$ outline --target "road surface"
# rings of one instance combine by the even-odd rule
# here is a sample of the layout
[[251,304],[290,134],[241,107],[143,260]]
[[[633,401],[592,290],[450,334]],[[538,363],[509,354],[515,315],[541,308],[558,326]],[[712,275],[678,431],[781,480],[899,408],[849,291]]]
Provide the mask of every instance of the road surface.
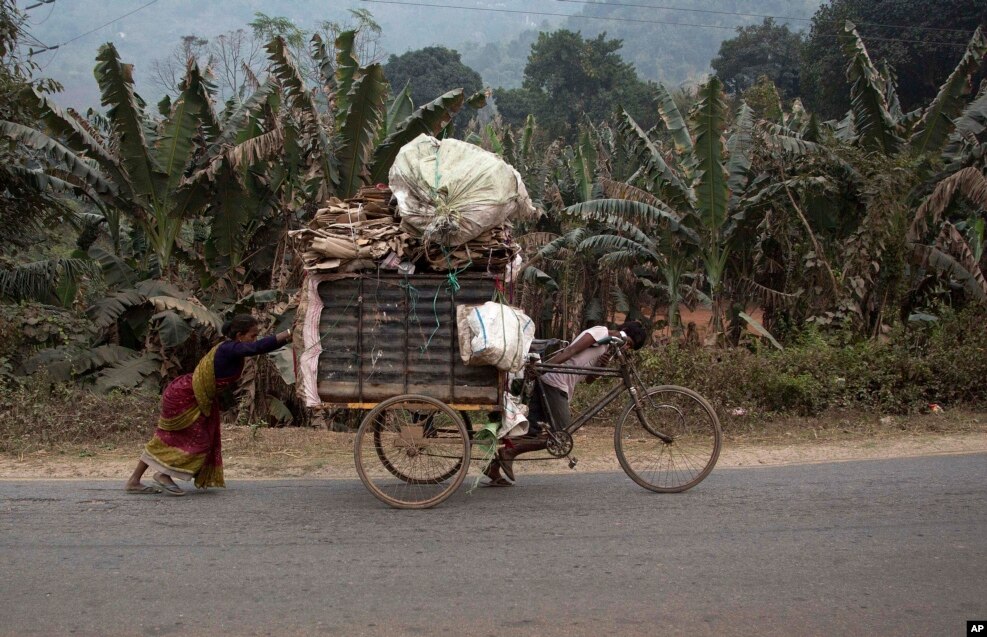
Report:
[[520,484],[510,489],[463,489],[440,507],[427,511],[392,511],[370,496],[358,481],[230,481],[230,488],[175,497],[125,495],[121,481],[0,481],[0,635],[497,635],[963,635],[966,620],[987,619],[987,455],[973,454],[796,466],[716,470],[702,485],[682,495],[658,495],[642,490],[620,473],[519,476]]

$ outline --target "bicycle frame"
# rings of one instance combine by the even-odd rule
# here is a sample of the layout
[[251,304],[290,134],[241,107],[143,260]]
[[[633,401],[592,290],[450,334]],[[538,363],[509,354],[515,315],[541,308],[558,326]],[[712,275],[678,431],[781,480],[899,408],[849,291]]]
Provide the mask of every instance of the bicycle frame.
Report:
[[540,397],[550,420],[549,426],[553,430],[557,430],[551,408],[546,398],[542,383],[533,382],[546,373],[558,373],[570,375],[588,375],[600,378],[620,378],[622,382],[614,386],[606,394],[577,416],[565,431],[570,435],[574,433],[625,392],[631,393],[635,411],[643,427],[666,443],[671,443],[673,438],[659,431],[649,423],[642,407],[638,388],[646,389],[641,380],[633,364],[622,347],[610,346],[615,348],[618,361],[618,367],[577,367],[561,365],[554,365],[549,362],[528,364],[528,369],[535,375],[531,381],[540,392]]

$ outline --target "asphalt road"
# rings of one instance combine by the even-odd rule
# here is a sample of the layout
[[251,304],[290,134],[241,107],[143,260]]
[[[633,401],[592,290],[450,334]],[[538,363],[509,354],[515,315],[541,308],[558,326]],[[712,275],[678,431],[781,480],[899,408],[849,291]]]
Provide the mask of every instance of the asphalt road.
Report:
[[642,635],[964,635],[967,619],[987,619],[987,454],[767,468],[717,470],[695,490],[679,495],[656,495],[640,489],[622,474],[520,475],[521,484],[511,489],[462,490],[438,508],[427,511],[392,511],[370,496],[358,481],[235,481],[227,489],[174,498],[126,495],[115,482],[0,481],[0,635]]

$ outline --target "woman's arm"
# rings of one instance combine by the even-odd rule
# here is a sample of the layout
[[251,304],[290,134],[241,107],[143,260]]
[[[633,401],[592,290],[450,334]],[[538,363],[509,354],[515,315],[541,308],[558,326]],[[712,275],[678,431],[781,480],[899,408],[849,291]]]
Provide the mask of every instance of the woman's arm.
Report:
[[245,342],[235,341],[232,343],[231,352],[234,356],[243,357],[255,356],[268,353],[278,349],[291,340],[291,330],[286,330],[277,334],[264,337],[252,342]]

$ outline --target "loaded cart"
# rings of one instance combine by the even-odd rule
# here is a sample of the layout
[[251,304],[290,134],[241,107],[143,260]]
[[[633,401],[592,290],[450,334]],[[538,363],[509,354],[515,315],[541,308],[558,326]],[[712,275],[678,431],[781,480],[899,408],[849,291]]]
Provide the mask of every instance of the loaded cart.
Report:
[[299,390],[308,406],[316,408],[346,408],[367,410],[355,438],[355,463],[360,478],[375,497],[397,508],[425,508],[435,506],[450,496],[466,479],[471,453],[472,422],[478,417],[486,422],[491,412],[499,412],[506,376],[494,366],[467,366],[460,359],[455,306],[481,304],[494,296],[496,277],[483,273],[462,273],[455,277],[432,274],[374,274],[325,274],[308,276],[299,311],[302,333],[296,344],[296,358],[301,369]]
[[546,410],[544,438],[539,442],[551,458],[568,459],[572,467],[573,434],[614,400],[627,401],[614,430],[615,452],[622,468],[638,485],[656,492],[677,492],[691,488],[706,478],[718,459],[721,433],[714,409],[702,397],[688,389],[671,386],[645,387],[626,351],[627,335],[596,343],[609,349],[615,366],[585,368],[552,364],[548,351],[531,346],[535,330],[529,318],[504,302],[503,284],[516,278],[523,266],[511,223],[535,214],[519,174],[495,155],[456,140],[438,140],[422,135],[401,149],[389,173],[389,185],[361,189],[353,199],[329,199],[304,228],[290,232],[306,272],[295,329],[296,388],[307,407],[366,409],[354,441],[355,465],[362,481],[375,497],[396,508],[428,508],[443,502],[464,482],[472,459],[490,461],[501,439],[528,431],[522,405],[506,389],[506,371],[524,373],[519,395],[547,405],[542,384],[534,382],[544,374],[587,375],[615,380],[614,388],[567,424]]
[[[518,172],[491,153],[455,139],[439,140],[422,134],[400,150],[389,172],[389,184],[363,188],[350,200],[328,199],[304,228],[290,233],[306,272],[296,323],[297,390],[307,407],[367,409],[355,439],[356,469],[367,488],[382,501],[400,508],[427,508],[442,502],[462,484],[470,464],[472,422],[488,423],[492,412],[500,412],[506,377],[494,365],[464,365],[458,346],[457,309],[484,304],[496,296],[499,283],[520,263],[519,248],[512,238],[512,221],[532,218],[536,213]],[[495,444],[490,439],[485,449],[491,455]]]

